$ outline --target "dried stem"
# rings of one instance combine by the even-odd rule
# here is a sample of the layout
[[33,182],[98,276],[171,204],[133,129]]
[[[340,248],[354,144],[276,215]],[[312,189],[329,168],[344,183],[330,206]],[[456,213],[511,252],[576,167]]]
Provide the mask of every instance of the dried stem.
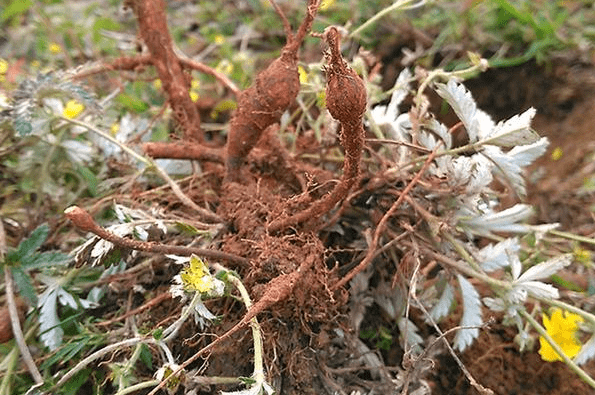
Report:
[[[13,334],[26,366],[37,385],[45,382],[38,369],[29,350],[23,335],[20,323],[16,300],[14,294],[14,285],[12,276],[8,265],[4,265],[4,271],[7,301]],[[0,230],[3,234],[3,226]]]
[[224,260],[242,267],[249,266],[249,261],[245,258],[220,251],[182,246],[175,246],[151,242],[147,242],[120,237],[98,225],[87,211],[77,206],[71,206],[64,211],[67,218],[71,220],[76,227],[84,231],[90,232],[107,241],[121,247],[135,250],[165,254],[171,254],[185,256],[189,256],[193,254],[207,258]]
[[365,269],[372,261],[382,233],[383,233],[388,221],[400,206],[405,199],[405,197],[419,181],[432,161],[436,151],[433,151],[428,157],[426,161],[422,167],[401,193],[399,197],[385,214],[376,227],[373,238],[365,257],[360,263],[338,282],[332,286],[332,289],[338,289],[344,286],[356,275]]

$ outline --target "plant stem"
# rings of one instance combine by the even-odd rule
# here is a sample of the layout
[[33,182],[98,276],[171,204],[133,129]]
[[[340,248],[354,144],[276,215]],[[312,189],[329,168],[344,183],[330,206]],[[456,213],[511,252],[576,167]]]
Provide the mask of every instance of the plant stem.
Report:
[[58,388],[62,386],[75,375],[95,360],[111,352],[116,350],[121,347],[125,347],[132,346],[144,341],[151,341],[151,338],[135,337],[136,338],[127,339],[107,346],[93,353],[81,361],[66,373],[53,387],[51,391],[53,393]]
[[44,382],[43,378],[37,368],[24,338],[19,320],[19,316],[14,295],[14,285],[12,276],[9,265],[4,265],[4,273],[6,288],[6,294],[9,311],[12,330],[14,337],[24,361],[28,369],[36,384],[40,384]]
[[538,323],[534,318],[523,309],[520,309],[519,312],[535,329],[541,336],[547,340],[547,341],[563,360],[566,365],[571,369],[586,383],[593,388],[595,388],[595,380],[592,378],[566,355],[560,346],[556,343],[543,326]]
[[182,325],[187,319],[190,315],[191,311],[193,310],[197,303],[201,302],[201,296],[200,292],[195,292],[194,296],[192,300],[184,309],[180,317],[171,325],[163,331],[163,342],[167,343],[173,339],[176,335],[179,329]]
[[350,33],[348,37],[351,38],[355,37],[365,30],[378,20],[391,12],[399,9],[400,8],[406,9],[419,7],[425,4],[425,0],[422,0],[415,4],[407,7],[406,6],[413,1],[411,0],[398,0],[390,6],[383,9],[369,19],[352,32]]
[[590,323],[591,323],[592,327],[595,327],[595,315],[594,315],[575,306],[564,302],[559,300],[553,299],[543,298],[532,295],[533,298],[547,304],[558,307],[569,312],[577,314],[581,316]]
[[[263,345],[260,326],[256,317],[254,317],[250,320],[250,324],[252,331],[254,347],[254,366],[252,378],[256,381],[257,384],[261,384],[265,382],[263,355]],[[230,281],[239,291],[247,310],[251,309],[252,303],[250,297],[245,287],[239,278],[230,274],[228,277]]]
[[595,238],[591,238],[574,234],[573,233],[555,230],[552,229],[547,232],[550,233],[550,234],[568,239],[575,241],[593,245],[595,245]]

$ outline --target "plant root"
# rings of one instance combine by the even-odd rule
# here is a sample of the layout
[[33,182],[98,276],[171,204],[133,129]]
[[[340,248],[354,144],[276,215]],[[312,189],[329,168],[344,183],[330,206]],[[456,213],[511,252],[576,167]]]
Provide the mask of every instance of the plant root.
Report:
[[364,133],[362,120],[367,104],[365,84],[354,70],[349,67],[341,55],[339,33],[335,27],[330,27],[322,35],[330,47],[329,64],[325,69],[327,78],[326,97],[327,107],[331,115],[341,123],[340,141],[345,150],[345,158],[343,174],[340,183],[328,194],[307,209],[284,219],[272,221],[267,229],[271,232],[276,232],[309,220],[316,220],[329,211],[340,201],[345,198],[357,180],[364,141]]
[[279,121],[283,113],[297,97],[300,87],[297,62],[298,58],[297,53],[306,34],[310,29],[319,5],[319,0],[309,0],[306,14],[296,36],[291,34],[287,20],[275,3],[270,0],[283,21],[287,37],[287,41],[279,58],[275,59],[267,68],[258,74],[254,84],[239,94],[238,107],[230,123],[230,129],[226,146],[226,180],[239,182],[239,170],[248,154],[255,145],[266,128]]

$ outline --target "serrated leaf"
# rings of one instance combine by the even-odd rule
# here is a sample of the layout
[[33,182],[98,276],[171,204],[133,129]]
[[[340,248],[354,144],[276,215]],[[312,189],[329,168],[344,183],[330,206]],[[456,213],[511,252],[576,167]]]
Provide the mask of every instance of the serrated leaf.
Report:
[[505,154],[500,148],[492,145],[486,145],[480,153],[491,160],[495,165],[493,172],[507,181],[519,196],[526,196],[524,175],[523,174],[523,168],[527,166],[544,153],[549,143],[546,138],[542,138],[534,143],[515,147]]
[[40,339],[43,344],[52,351],[58,348],[62,342],[64,332],[60,325],[59,319],[57,313],[57,303],[58,293],[56,287],[48,287],[40,297],[38,302],[40,330]]
[[65,264],[71,261],[72,257],[66,254],[60,252],[54,251],[50,251],[37,254],[24,260],[23,267],[28,270],[37,269]]
[[505,121],[498,123],[488,138],[480,140],[482,144],[488,144],[503,147],[511,147],[519,145],[525,145],[537,142],[541,137],[530,128],[531,122],[536,112],[534,108],[530,108],[522,114],[516,115]]
[[37,305],[37,300],[38,302],[36,291],[33,285],[33,281],[29,274],[25,272],[23,268],[19,266],[11,267],[11,272],[15,283],[19,291],[20,296],[24,297],[28,302],[29,305],[33,306]]
[[33,127],[31,123],[27,120],[23,119],[16,119],[13,124],[15,130],[18,134],[20,136],[25,136],[29,135],[33,131]]
[[[461,291],[463,302],[463,313],[460,324],[462,326],[478,326],[482,325],[481,299],[478,293],[469,281],[460,275],[457,275]],[[462,352],[479,336],[479,328],[465,328],[458,330],[454,340],[454,348],[455,348]]]
[[46,224],[42,224],[34,230],[28,238],[22,241],[19,245],[17,249],[17,255],[21,260],[28,256],[33,255],[38,248],[44,243],[49,233],[49,226]]
[[480,250],[478,254],[479,258],[479,263],[483,270],[487,272],[491,272],[511,265],[511,262],[516,256],[518,260],[517,254],[520,249],[520,245],[517,238],[508,238],[496,244],[489,244]]
[[531,281],[545,279],[556,273],[563,268],[569,265],[572,261],[572,256],[569,254],[559,256],[555,257],[531,267],[524,272],[516,281],[521,282]]
[[581,365],[587,362],[595,357],[595,335],[593,335],[586,343],[582,345],[581,349],[578,354],[574,357],[574,361],[576,364]]
[[432,308],[429,313],[431,318],[435,321],[440,321],[443,317],[447,316],[453,303],[454,299],[454,294],[452,286],[447,282],[443,291],[438,301]]
[[409,348],[423,344],[423,338],[418,334],[419,330],[415,324],[410,320],[405,317],[398,318],[397,324],[399,328],[400,334],[400,338],[403,340],[402,345],[404,348],[405,344],[405,340]]
[[495,232],[505,232],[520,233],[525,232],[529,229],[527,225],[518,222],[526,220],[533,214],[533,210],[531,206],[524,204],[516,204],[515,206],[499,212],[491,212],[471,218],[460,218],[459,225],[472,233],[483,236],[490,236]]
[[75,298],[71,294],[67,292],[62,288],[58,288],[57,290],[58,298],[59,302],[64,306],[68,306],[72,309],[76,310],[78,309],[78,305]]
[[559,293],[557,289],[551,285],[538,281],[524,281],[516,284],[515,287],[522,289],[532,296],[540,298],[553,299],[559,299]]
[[461,84],[456,83],[454,80],[449,80],[447,84],[436,83],[436,91],[451,107],[466,128],[471,143],[478,142],[478,134],[480,130],[480,126],[479,121],[476,117],[477,109],[477,105],[470,92]]

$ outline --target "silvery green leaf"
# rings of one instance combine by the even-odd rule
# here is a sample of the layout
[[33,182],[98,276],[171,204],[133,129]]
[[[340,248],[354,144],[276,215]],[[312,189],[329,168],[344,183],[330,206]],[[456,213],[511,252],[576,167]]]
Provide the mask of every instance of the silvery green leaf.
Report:
[[515,147],[506,153],[505,153],[498,147],[490,145],[485,146],[481,153],[495,163],[494,173],[508,181],[517,194],[523,197],[526,193],[525,188],[525,183],[523,175],[523,168],[531,163],[544,153],[549,143],[546,138],[542,138],[534,143]]
[[469,194],[475,194],[479,193],[492,182],[492,171],[493,165],[484,157],[480,155],[472,155],[471,160],[473,165],[470,180],[466,188],[466,192]]
[[521,286],[514,286],[511,291],[508,292],[507,297],[508,300],[511,304],[516,305],[524,304],[527,298],[528,294],[527,289],[526,289]]
[[412,77],[411,71],[407,67],[401,71],[398,77],[393,88],[393,92],[391,96],[391,99],[386,109],[387,116],[392,116],[395,120],[399,113],[397,108],[409,93],[410,89],[410,81]]
[[477,110],[477,105],[470,92],[461,84],[456,83],[452,78],[447,84],[436,83],[436,91],[451,107],[466,128],[470,142],[473,143],[478,141],[478,135],[480,128],[480,124],[479,119],[476,118]]
[[450,310],[454,300],[454,294],[453,289],[450,283],[446,282],[445,287],[439,299],[429,312],[430,317],[435,321],[440,321],[443,317],[447,316]]
[[194,313],[195,311],[194,318],[196,323],[200,326],[201,330],[205,328],[212,321],[218,318],[202,303],[202,299],[194,305]]
[[497,312],[501,312],[507,309],[507,306],[503,299],[498,298],[484,297],[482,300],[483,304],[489,308],[491,310]]
[[544,238],[547,233],[558,228],[561,225],[558,223],[550,223],[552,224],[530,225],[528,227],[528,231],[534,233],[536,243],[538,243]]
[[424,131],[420,131],[417,136],[417,140],[420,145],[428,149],[429,150],[433,150],[438,147],[439,143],[441,145],[442,143],[436,138],[434,134]]
[[405,345],[405,340],[409,348],[423,344],[423,338],[419,335],[417,326],[410,320],[405,317],[401,317],[398,321],[398,325],[399,329],[401,335],[400,336],[403,341],[402,347],[406,346]]
[[535,297],[541,298],[554,299],[559,299],[559,293],[557,289],[551,285],[538,281],[524,281],[518,283],[517,282],[518,286],[527,291],[527,293]]
[[545,279],[549,277],[570,264],[572,260],[570,254],[567,254],[555,257],[531,267],[522,274],[516,281],[518,282],[522,282]]
[[93,158],[95,151],[92,146],[88,143],[83,142],[76,140],[66,140],[61,143],[62,147],[66,150],[66,153],[72,162],[81,164],[90,162]]
[[514,280],[518,279],[522,269],[522,264],[518,256],[519,255],[514,255],[514,260],[513,258],[510,262],[511,266],[511,272],[513,280]]
[[583,364],[595,357],[595,335],[593,335],[586,343],[582,345],[581,349],[578,354],[574,358],[574,362],[579,365]]
[[505,147],[510,147],[520,145],[525,145],[534,143],[540,139],[539,135],[533,131],[530,127],[531,122],[536,112],[534,108],[530,108],[522,114],[513,116],[513,117],[505,121],[499,123],[493,130],[490,136],[481,140],[481,144],[487,144]]
[[452,146],[452,136],[449,132],[447,127],[443,124],[434,118],[431,118],[425,125],[441,139],[444,145],[444,149],[450,149]]
[[538,158],[544,154],[549,144],[549,140],[544,137],[530,144],[516,146],[509,151],[505,154],[510,158],[511,161],[517,164],[522,167],[526,167],[532,163]]
[[62,342],[64,332],[60,325],[59,319],[57,313],[57,302],[58,296],[57,287],[50,286],[40,296],[38,302],[40,330],[40,339],[44,345],[52,351],[58,348]]
[[140,226],[135,226],[133,232],[136,237],[143,241],[147,241],[149,235],[147,231]]
[[75,310],[79,308],[75,299],[71,294],[67,292],[62,288],[58,288],[57,292],[59,301],[63,306],[67,306]]
[[524,204],[516,204],[515,206],[499,212],[489,212],[485,214],[470,218],[460,218],[459,225],[474,234],[485,236],[490,236],[494,232],[505,232],[520,233],[528,231],[527,225],[518,223],[526,220],[533,214],[533,210],[531,206]]
[[522,167],[516,163],[505,153],[497,146],[489,145],[486,145],[481,153],[490,159],[494,163],[493,172],[498,176],[506,180],[518,195],[522,196],[526,196],[525,183],[522,171]]
[[479,258],[479,263],[483,270],[487,272],[491,272],[511,265],[511,260],[518,255],[517,254],[520,249],[520,245],[517,238],[508,238],[496,244],[489,244],[480,250],[478,254]]
[[[460,275],[457,275],[461,291],[463,302],[463,313],[460,324],[462,326],[478,326],[482,325],[482,317],[480,296],[470,282]],[[467,347],[471,345],[475,339],[479,336],[479,328],[465,328],[458,331],[454,339],[454,347],[460,351],[464,351]]]

